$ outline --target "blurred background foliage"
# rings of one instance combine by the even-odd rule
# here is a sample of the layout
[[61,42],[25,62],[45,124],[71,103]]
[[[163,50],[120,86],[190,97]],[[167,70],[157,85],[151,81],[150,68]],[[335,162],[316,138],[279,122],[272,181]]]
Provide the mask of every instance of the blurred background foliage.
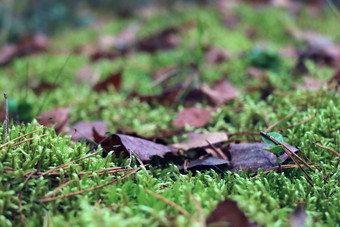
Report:
[[122,17],[128,17],[137,9],[150,5],[171,7],[178,2],[189,4],[194,3],[204,4],[209,2],[213,2],[213,0],[192,0],[188,1],[170,0],[100,0],[93,1],[95,0],[1,0],[0,3],[0,39],[1,43],[17,41],[16,40],[24,34],[31,34],[41,32],[48,34],[52,34],[66,27],[82,27],[90,25],[94,23],[98,15],[103,13],[116,15]]

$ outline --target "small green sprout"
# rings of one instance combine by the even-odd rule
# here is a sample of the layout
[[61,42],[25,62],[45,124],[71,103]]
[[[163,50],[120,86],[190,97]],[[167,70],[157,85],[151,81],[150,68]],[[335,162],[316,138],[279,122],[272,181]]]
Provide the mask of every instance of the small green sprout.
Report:
[[277,145],[271,140],[265,135],[267,135],[272,137],[278,141],[282,143],[283,143],[283,138],[281,134],[273,132],[272,132],[265,134],[261,133],[261,137],[264,142],[268,145],[272,147],[269,149],[264,148],[264,150],[268,151],[276,155],[277,157],[277,163],[280,164],[282,162],[280,158],[280,155],[284,154],[284,153],[282,145]]

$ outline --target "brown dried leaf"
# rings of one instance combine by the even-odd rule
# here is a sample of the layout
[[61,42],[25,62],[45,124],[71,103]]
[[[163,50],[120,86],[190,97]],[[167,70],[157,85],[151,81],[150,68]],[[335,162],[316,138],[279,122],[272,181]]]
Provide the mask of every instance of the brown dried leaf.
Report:
[[218,49],[214,47],[206,47],[203,49],[205,56],[205,61],[209,64],[213,65],[214,64],[219,64],[224,62],[228,60],[229,58],[230,57],[228,52],[223,50]]
[[210,120],[212,112],[216,111],[216,109],[203,109],[195,107],[188,107],[190,108],[185,108],[179,112],[177,116],[174,120],[172,124],[177,127],[183,128],[187,125],[194,127],[202,127]]
[[223,201],[218,203],[218,204],[215,209],[211,212],[207,219],[206,224],[208,225],[221,226],[225,226],[228,222],[228,226],[235,227],[244,227],[257,226],[257,224],[251,223],[249,221],[242,210],[240,210],[236,202],[228,198]]
[[169,28],[141,40],[137,43],[138,49],[141,51],[153,53],[157,51],[167,50],[172,49],[179,45],[180,40],[178,34],[178,29],[176,28]]
[[95,91],[99,92],[104,91],[108,91],[109,86],[113,86],[118,92],[120,90],[122,83],[122,73],[121,71],[117,73],[113,73],[109,75],[109,77],[104,80],[97,83],[93,88]]
[[[170,153],[176,151],[165,145],[155,143],[147,140],[136,137],[120,134],[113,134],[107,137],[102,141],[101,145],[106,151],[110,151],[114,150],[116,154],[124,153],[124,157],[128,157],[130,152],[135,155],[143,161],[150,161],[152,156],[158,156],[163,158],[165,154]],[[97,142],[101,139],[98,134],[94,134],[95,140]]]
[[78,83],[86,83],[90,85],[90,86],[94,86],[97,82],[99,77],[99,74],[96,74],[92,69],[90,66],[84,66],[79,69],[77,74],[76,81]]
[[[276,159],[277,159],[273,153],[263,150],[263,148],[271,148],[267,144],[263,143],[242,143],[240,144],[231,144],[230,154],[231,156],[231,166],[230,171],[235,172],[233,171],[240,170],[247,171],[250,167],[253,174],[260,168],[265,171],[273,167],[278,166]],[[285,153],[279,157],[284,162],[288,157]],[[292,147],[288,144],[283,143],[296,153],[297,149]]]
[[216,166],[227,165],[229,164],[229,161],[224,160],[219,158],[208,156],[208,157],[196,160],[190,161],[189,162],[188,166],[181,165],[179,166],[178,167],[179,170],[204,170],[212,168]]
[[304,77],[303,80],[304,80],[304,84],[300,84],[296,85],[296,88],[300,88],[300,89],[316,91],[320,89],[326,82],[327,81],[316,80],[315,78],[311,77]]
[[212,105],[221,105],[227,101],[230,100],[234,99],[239,96],[240,92],[235,88],[231,85],[232,84],[223,78],[215,82],[212,89],[210,88],[206,85],[205,84],[200,87],[200,90],[205,96]]
[[107,125],[102,121],[94,121],[88,122],[82,121],[84,122],[79,122],[72,127],[76,130],[72,131],[70,131],[66,134],[68,135],[72,135],[72,140],[74,141],[78,141],[84,139],[89,139],[94,140],[94,130],[99,134],[104,136],[108,129]]
[[[194,138],[194,139],[187,141],[189,142],[183,143],[174,144],[170,147],[187,151],[192,149],[199,148],[209,147],[209,144],[216,144],[220,143],[225,142],[228,140],[228,137],[226,133],[214,132],[213,133],[207,134],[196,135]],[[209,143],[208,142],[206,141],[209,141]]]
[[66,107],[64,108],[59,108],[53,109],[49,111],[45,112],[41,114],[37,117],[38,123],[47,127],[52,127],[54,124],[55,126],[55,130],[58,135],[66,130],[65,124],[66,126],[68,123],[68,115],[71,109],[71,107]]

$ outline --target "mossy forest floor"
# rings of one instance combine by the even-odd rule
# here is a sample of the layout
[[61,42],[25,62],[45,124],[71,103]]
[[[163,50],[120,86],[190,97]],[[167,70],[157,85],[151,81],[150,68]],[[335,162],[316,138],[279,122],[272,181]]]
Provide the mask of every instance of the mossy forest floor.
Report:
[[[290,226],[290,214],[300,205],[307,213],[306,226],[338,226],[340,222],[339,157],[313,144],[318,143],[338,152],[340,147],[340,97],[337,82],[331,79],[336,69],[332,64],[311,58],[306,58],[303,73],[295,68],[299,57],[293,51],[306,49],[306,39],[294,36],[292,31],[298,31],[302,34],[313,31],[321,36],[331,37],[335,43],[340,42],[340,20],[330,8],[312,10],[305,6],[294,13],[284,8],[268,6],[255,7],[241,4],[231,8],[211,6],[201,7],[189,6],[166,10],[161,8],[149,15],[136,15],[126,19],[105,17],[103,21],[90,28],[74,30],[65,30],[51,37],[46,52],[18,58],[0,68],[0,87],[2,93],[6,92],[11,105],[27,104],[26,109],[17,111],[17,116],[30,120],[25,124],[10,123],[9,133],[5,139],[5,124],[0,125],[0,226],[205,226],[205,220],[218,203],[226,198],[234,200],[249,219],[261,226]],[[54,129],[39,125],[35,119],[40,113],[60,107],[71,107],[67,124],[72,125],[81,121],[104,120],[110,133],[123,132],[134,132],[148,138],[157,137],[167,131],[178,130],[176,135],[163,137],[171,144],[185,140],[187,132],[207,133],[216,132],[234,133],[239,132],[260,132],[297,109],[295,114],[278,125],[272,131],[291,126],[315,116],[312,120],[280,132],[291,146],[298,145],[312,164],[320,166],[313,172],[304,167],[313,180],[311,186],[299,168],[284,169],[282,174],[272,171],[266,174],[259,170],[260,177],[252,178],[255,174],[241,171],[231,172],[225,169],[222,173],[210,168],[197,172],[181,173],[173,163],[166,167],[154,166],[143,167],[129,176],[123,176],[140,165],[136,159],[117,157],[114,152],[102,159],[101,152],[94,156],[75,162],[46,175],[32,176],[38,170],[43,173],[56,167],[84,157],[91,146],[84,142],[73,142],[71,137],[62,133],[57,135]],[[171,66],[184,67],[195,64],[198,73],[197,81],[193,81],[192,86],[203,83],[210,85],[224,76],[239,92],[236,98],[219,105],[206,125],[202,127],[187,127],[180,129],[171,125],[177,114],[186,105],[181,97],[174,105],[141,102],[139,96],[131,97],[131,91],[144,95],[161,94],[162,90],[151,77],[158,71]],[[137,40],[174,26],[180,30],[175,38],[181,40],[172,48],[151,53],[136,50],[115,58],[91,61],[85,46],[98,46],[98,39],[119,34],[128,27],[138,26]],[[122,71],[122,87],[117,91],[112,86],[105,92],[95,92],[88,80],[76,81],[79,70],[86,66],[102,80],[114,73]],[[82,194],[47,202],[36,203],[37,199],[43,198],[62,184],[67,183],[53,196],[61,196],[110,182],[114,178],[118,180],[112,184]],[[205,57],[204,47],[211,47],[229,52],[228,58],[221,62],[208,63]],[[252,141],[258,136],[234,135],[226,143]],[[156,193],[187,210],[187,216],[152,193]],[[42,82],[58,86],[38,92],[32,90]],[[110,167],[127,167],[118,173],[97,172]],[[172,80],[173,84],[184,81],[188,73],[184,71]],[[303,86],[305,76],[312,78],[318,85],[312,89],[312,85]],[[40,130],[23,138],[3,146],[6,142],[36,130]],[[206,108],[210,103],[200,102],[193,105]],[[260,70],[260,76],[254,75],[254,67]],[[34,137],[38,137],[18,145],[16,143]],[[295,164],[290,159],[287,164]]]

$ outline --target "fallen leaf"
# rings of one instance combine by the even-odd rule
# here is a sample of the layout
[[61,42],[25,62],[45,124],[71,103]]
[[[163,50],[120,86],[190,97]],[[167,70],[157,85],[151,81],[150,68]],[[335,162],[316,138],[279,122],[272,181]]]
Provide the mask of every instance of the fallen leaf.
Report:
[[[231,164],[230,171],[234,172],[235,171],[240,169],[246,172],[250,167],[253,174],[260,168],[264,171],[274,167],[278,166],[277,159],[273,153],[263,150],[263,148],[271,148],[267,144],[263,143],[242,143],[238,144],[231,144],[230,154],[231,156]],[[288,157],[285,153],[279,157],[284,162]],[[295,152],[298,150],[288,144],[284,143],[286,145]]]
[[104,136],[108,129],[107,125],[102,121],[94,121],[88,122],[82,121],[84,122],[79,122],[73,126],[74,130],[67,133],[67,135],[71,135],[72,137],[71,139],[74,141],[78,141],[83,139],[87,139],[94,140],[93,129],[99,134]]
[[327,81],[317,80],[312,77],[304,77],[303,80],[304,80],[304,84],[299,84],[294,87],[299,88],[305,90],[309,90],[316,91],[320,89],[326,82]]
[[90,58],[92,62],[94,62],[105,59],[109,60],[113,60],[114,59],[121,56],[121,53],[117,51],[111,50],[104,50],[98,49],[91,53]]
[[54,89],[60,86],[58,84],[54,84],[44,81],[43,81],[33,87],[32,88],[32,89],[34,93],[39,95],[40,94],[44,91],[49,91]]
[[328,81],[331,82],[338,82],[336,83],[340,84],[340,68],[338,69],[334,72],[333,77]]
[[230,56],[229,56],[228,52],[227,52],[223,50],[218,49],[214,47],[204,47],[203,50],[205,57],[205,61],[209,64],[213,65],[214,64],[219,64],[224,62],[228,60]]
[[126,50],[133,46],[136,42],[137,36],[137,34],[140,29],[140,25],[137,23],[133,23],[129,25],[128,25],[125,29],[115,36],[114,35],[113,45],[116,49],[121,50]]
[[93,88],[95,91],[100,92],[104,91],[108,91],[109,86],[113,86],[118,92],[120,90],[122,83],[122,73],[121,71],[117,73],[113,73],[109,75],[106,79],[97,83]]
[[238,208],[237,202],[227,198],[223,201],[218,203],[215,209],[211,212],[206,221],[206,225],[219,226],[244,227],[258,226],[257,225],[256,223],[250,223],[248,219],[245,215],[243,211]]
[[194,127],[202,127],[210,120],[212,112],[216,111],[216,109],[205,109],[194,107],[188,107],[190,108],[185,108],[179,112],[177,116],[174,120],[172,124],[177,127],[184,128],[185,128],[186,125]]
[[49,111],[43,113],[38,116],[37,119],[38,123],[46,127],[52,127],[54,124],[55,126],[55,130],[58,135],[66,130],[66,126],[64,126],[68,124],[68,115],[71,109],[71,107],[66,107],[64,108],[59,108],[53,109]]
[[301,227],[305,226],[306,221],[307,217],[307,214],[303,208],[299,206],[294,211],[290,216],[290,223],[292,227]]
[[[119,157],[120,153],[124,153],[123,157],[128,157],[130,152],[135,155],[143,161],[150,161],[153,156],[158,156],[164,158],[164,154],[175,152],[174,150],[167,146],[136,137],[120,134],[113,134],[101,140],[101,146],[108,152],[113,150]],[[100,137],[98,134],[94,134],[95,142],[99,142]]]
[[91,67],[89,66],[83,66],[78,70],[76,80],[77,83],[86,83],[90,85],[92,87],[96,84],[99,78],[99,74],[95,73]]
[[[186,151],[197,148],[200,148],[209,147],[209,144],[216,144],[220,143],[225,142],[228,140],[228,137],[226,133],[216,132],[212,132],[214,133],[197,135],[193,138],[195,139],[190,140],[187,142],[183,143],[179,143],[171,145],[171,147],[178,149],[180,149]],[[208,142],[206,141],[209,141],[209,143]]]
[[200,90],[212,105],[221,105],[225,103],[227,101],[232,100],[239,96],[240,92],[234,87],[227,80],[222,78],[214,83],[213,88],[209,88],[207,85],[203,84],[200,88]]
[[4,45],[0,50],[0,66],[3,65],[5,65],[11,62],[13,58],[17,56],[18,49],[16,45],[12,44],[6,44],[8,45]]
[[160,32],[145,38],[139,41],[137,44],[138,49],[141,51],[152,53],[157,52],[155,51],[168,50],[174,48],[179,45],[180,40],[178,34],[178,29],[174,28],[169,28]]
[[218,166],[224,165],[228,165],[229,163],[230,162],[222,159],[209,156],[210,157],[208,157],[201,159],[190,161],[188,166],[185,169],[184,165],[181,165],[177,166],[179,170],[193,170],[191,171],[200,170],[204,170],[212,168]]

